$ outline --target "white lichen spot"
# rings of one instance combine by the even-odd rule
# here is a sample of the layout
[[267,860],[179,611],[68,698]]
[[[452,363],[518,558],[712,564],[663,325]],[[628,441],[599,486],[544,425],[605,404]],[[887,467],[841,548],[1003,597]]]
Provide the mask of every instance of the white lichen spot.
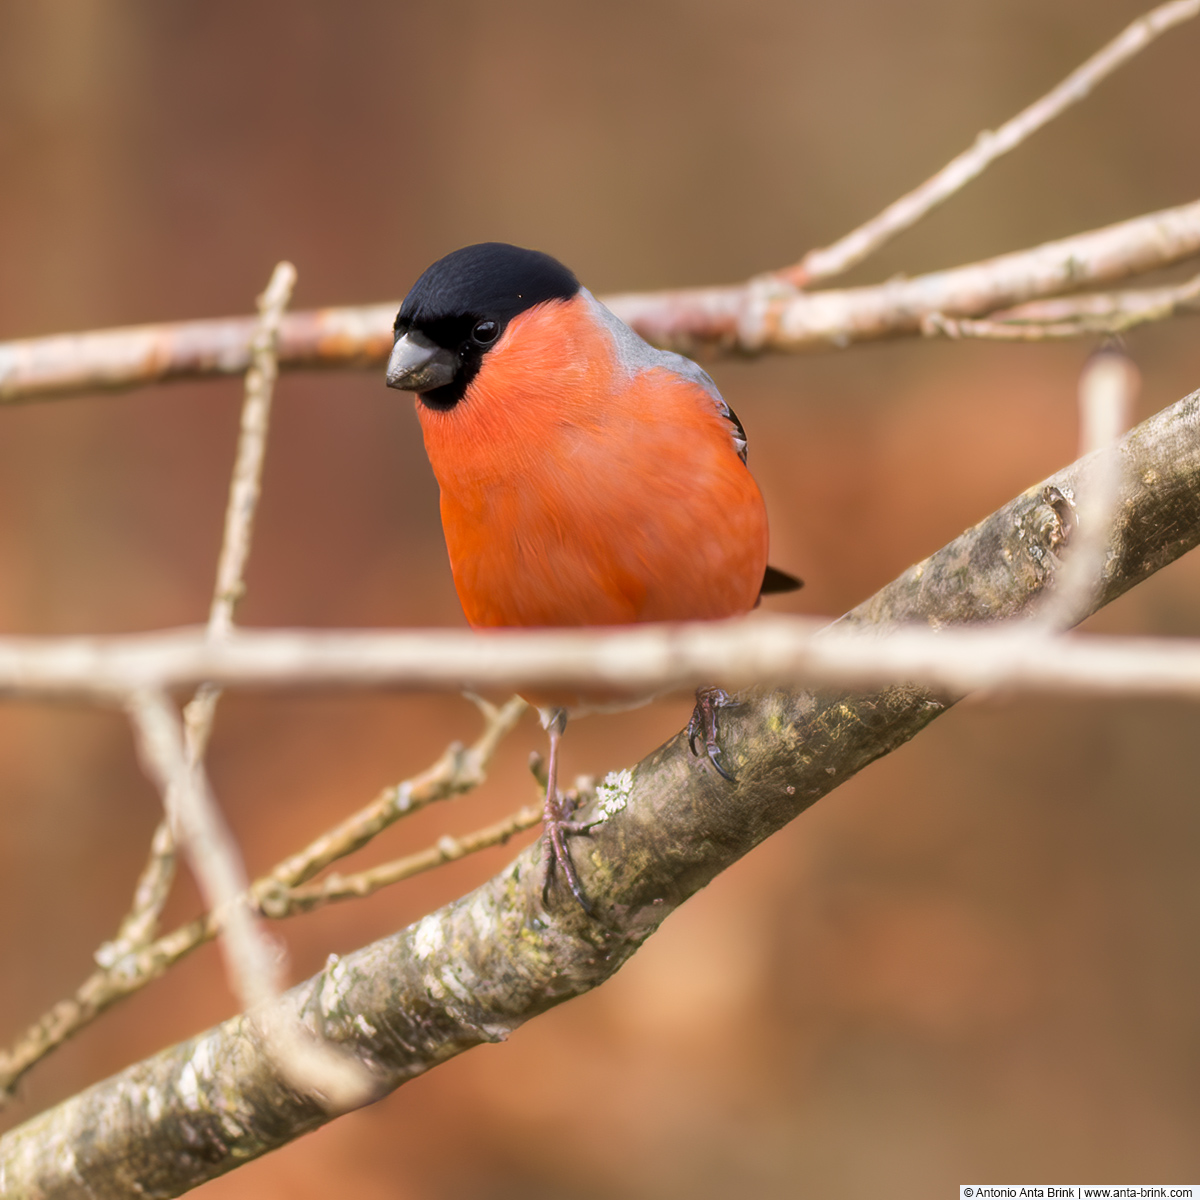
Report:
[[178,1095],[185,1108],[194,1112],[198,1112],[200,1108],[200,1096],[197,1076],[193,1063],[190,1059],[184,1066],[180,1074],[177,1086]]
[[436,914],[430,914],[421,920],[414,930],[412,943],[416,955],[421,958],[429,958],[437,954],[444,947],[444,934]]
[[494,918],[494,907],[482,894],[477,893],[470,905],[467,914],[474,929],[481,933],[488,933],[493,930]]
[[610,772],[596,788],[599,816],[598,821],[602,822],[626,808],[633,785],[633,777],[629,768],[618,771]]
[[205,1038],[198,1042],[192,1055],[191,1060],[198,1079],[208,1079],[213,1073],[214,1062],[212,1053],[213,1047],[211,1038]]
[[354,1024],[366,1037],[374,1037],[377,1033],[376,1028],[369,1023],[361,1013],[355,1017]]

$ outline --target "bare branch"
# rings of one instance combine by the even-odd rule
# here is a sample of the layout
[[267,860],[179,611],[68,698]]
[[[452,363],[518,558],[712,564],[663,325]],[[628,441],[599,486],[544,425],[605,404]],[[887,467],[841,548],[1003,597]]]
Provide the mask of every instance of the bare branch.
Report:
[[[744,284],[607,296],[603,301],[650,342],[685,352],[749,353],[818,351],[844,347],[855,341],[920,335],[924,319],[935,313],[947,317],[982,317],[999,309],[1085,287],[1108,284],[1183,261],[1200,253],[1200,201],[991,260],[884,285],[807,294],[765,277]],[[172,380],[240,373],[248,367],[255,319],[243,317],[138,327],[0,343],[0,404],[89,392],[119,390]],[[381,367],[390,351],[397,301],[363,307],[326,309],[285,315],[280,327],[277,362],[285,369]],[[1145,317],[1158,320],[1192,308],[1183,303]]]
[[1148,289],[1086,294],[1070,298],[1036,301],[992,314],[985,320],[953,319],[939,313],[931,313],[922,320],[922,332],[929,336],[940,334],[953,338],[982,338],[1005,341],[1038,341],[1071,339],[1086,336],[1110,336],[1126,332],[1140,325],[1200,311],[1200,279],[1199,275],[1179,285]]
[[[0,639],[0,692],[10,698],[101,700],[131,683],[184,684],[208,674],[225,686],[284,689],[377,687],[413,691],[458,691],[464,686],[599,690],[617,696],[687,690],[714,678],[730,688],[767,684],[852,686],[902,678],[957,690],[1006,683],[1037,691],[1200,697],[1200,639],[1080,636],[1041,647],[1031,662],[1013,658],[1003,630],[979,634],[942,629],[935,638],[915,630],[896,630],[884,645],[841,625],[827,626],[823,619],[765,616],[712,624],[644,625],[621,633],[525,632],[488,636],[438,629],[409,632],[269,632],[236,634],[216,649],[188,631],[101,639]],[[1047,486],[1038,520],[1056,525],[1057,548],[1065,541],[1060,498]]]
[[306,912],[333,901],[364,897],[395,883],[490,847],[504,844],[517,833],[531,828],[542,822],[543,808],[526,807],[496,823],[462,837],[443,836],[432,846],[420,852],[347,876],[334,873],[314,884],[294,887],[278,894],[261,895],[259,899],[264,911],[274,917]]
[[[608,979],[678,905],[739,857],[866,765],[914,736],[952,703],[948,696],[905,684],[822,692],[767,691],[749,695],[722,723],[723,753],[737,775],[732,785],[697,764],[682,734],[628,771],[610,774],[581,816],[598,822],[575,862],[602,919],[591,922],[570,897],[555,892],[543,906],[539,841],[484,886],[403,931],[341,959],[284,997],[295,1017],[357,1057],[386,1091],[480,1042],[500,1040],[533,1016]],[[85,1091],[0,1138],[0,1185],[19,1195],[69,1194],[82,1178],[94,1200],[137,1194],[175,1195],[281,1145],[329,1119],[321,1105],[282,1080],[249,1021],[238,1017]],[[1026,492],[844,617],[837,628],[883,631],[910,624],[925,645],[944,639],[950,625],[1008,621],[1032,615],[1055,572],[1063,528],[1045,493],[1074,491],[1081,475],[1079,463]],[[1129,466],[1098,603],[1105,603],[1200,542],[1200,392],[1131,431],[1121,443]],[[986,686],[1004,667],[994,630],[976,634],[987,661],[970,682]],[[905,637],[858,638],[866,680],[873,656],[917,644]],[[1018,635],[1008,639],[1018,651],[1036,640]],[[1039,639],[1042,650],[1073,639]],[[906,670],[898,651],[888,673]],[[1036,674],[1035,655],[1021,665]]]
[[[56,1004],[23,1034],[9,1051],[0,1051],[0,1105],[9,1099],[18,1081],[36,1064],[121,999],[147,986],[188,954],[217,937],[221,931],[218,919],[209,912],[125,956],[113,970],[95,971],[71,997]],[[512,836],[541,822],[542,808],[524,808],[506,819],[460,838],[444,837],[428,849],[346,878],[335,875],[308,887],[286,888],[269,874],[251,885],[249,898],[260,914],[273,920],[297,916],[328,903],[359,898],[451,861],[507,842]]]
[[[243,374],[251,364],[251,345],[258,321],[252,316],[137,326],[0,343],[0,403],[89,392],[119,390],[165,381]],[[332,308],[287,314],[281,322],[277,347],[278,363],[283,368],[364,367],[384,363],[392,347],[392,326],[400,301],[350,308]]]
[[244,572],[249,553],[253,522],[261,490],[261,479],[271,404],[277,372],[276,351],[282,319],[296,280],[296,270],[289,262],[278,263],[265,292],[258,298],[259,317],[251,342],[251,365],[247,372],[237,455],[231,486],[209,624],[211,636],[220,637],[232,630],[234,608],[244,591]]
[[[137,948],[147,945],[154,937],[175,876],[176,860],[176,844],[169,819],[164,816],[155,830],[146,864],[138,880],[131,909],[124,918],[114,939],[102,944],[93,956],[96,963],[107,971]],[[0,1095],[3,1090],[3,1068],[0,1066]]]
[[1073,105],[1085,99],[1099,82],[1132,58],[1163,33],[1200,13],[1200,0],[1170,0],[1143,15],[1045,95],[995,131],[982,131],[972,145],[919,187],[892,203],[882,212],[829,247],[809,251],[799,263],[777,273],[780,278],[796,287],[807,287],[849,270],[928,214],[1003,156]]
[[[843,622],[818,638],[819,621],[759,616],[735,621],[637,627],[608,632],[563,630],[466,632],[453,630],[301,632],[291,631],[236,632],[216,643],[188,630],[108,638],[0,638],[0,694],[8,697],[109,700],[139,689],[181,687],[207,678],[223,686],[372,686],[435,690],[500,687],[600,688],[634,696],[715,680],[731,686],[765,682],[843,683],[880,679],[867,659],[885,654],[848,636]],[[1176,511],[1161,533],[1165,553],[1190,540],[1200,519],[1200,393],[1195,393],[1137,426],[1119,443],[1122,465],[1118,507],[1101,584],[1105,600],[1132,582],[1114,573],[1123,542],[1133,537],[1148,544],[1160,535],[1137,526],[1137,516],[1154,496]],[[1194,694],[1200,680],[1195,645],[1146,639],[1110,639],[1091,647],[1080,640],[1040,649],[1041,663],[1021,666],[1024,686],[1102,688],[1105,671],[1142,693]],[[932,640],[901,630],[888,645],[908,677],[945,681],[954,640],[948,630]],[[1027,518],[1055,532],[1049,546],[1055,555],[1068,536],[1050,488],[1073,497],[1090,460],[1085,458],[1045,484]],[[916,582],[923,578],[925,563],[911,569]],[[972,674],[962,686],[980,686],[981,680]],[[1167,446],[1170,464],[1161,464]]]
[[[848,686],[899,678],[964,689],[1004,682],[1034,690],[1189,697],[1200,695],[1200,639],[1078,637],[1040,649],[1038,662],[1007,662],[1000,631],[989,632],[993,647],[974,634],[944,631],[932,639],[912,630],[896,630],[885,647],[822,619],[764,616],[712,624],[646,625],[618,633],[516,632],[488,636],[438,629],[398,633],[382,631],[240,633],[216,648],[189,631],[95,639],[0,639],[0,693],[8,698],[101,701],[129,687],[180,686],[209,675],[228,688],[384,688],[412,691],[459,691],[465,686],[600,690],[618,697],[686,690],[715,678],[728,687],[784,683],[808,686]],[[1066,535],[1055,507],[1062,499],[1048,492],[1040,520],[1058,522],[1059,546]]]

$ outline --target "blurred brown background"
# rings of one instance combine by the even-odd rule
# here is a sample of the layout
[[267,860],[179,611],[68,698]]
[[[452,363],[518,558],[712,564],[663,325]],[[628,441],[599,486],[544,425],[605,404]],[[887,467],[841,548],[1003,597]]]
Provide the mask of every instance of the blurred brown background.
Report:
[[[1179,1182],[1200,1178],[1200,911],[1197,710],[1186,705],[1015,700],[964,705],[803,817],[685,906],[610,985],[531,1024],[504,1046],[477,1049],[374,1106],[207,1187],[212,1200],[349,1196],[370,1200],[950,1196],[959,1183],[997,1180]],[[555,252],[596,292],[733,280],[789,261],[849,229],[1045,90],[1141,11],[1141,0],[674,0],[480,3],[8,0],[0,10],[0,338],[247,311],[279,257],[298,265],[298,307],[397,299],[433,258],[471,240],[505,239]],[[806,591],[773,607],[838,614],[1075,453],[1074,386],[1086,345],[1021,347],[928,343],[711,368],[744,421],[773,520],[773,561],[806,577]],[[0,632],[123,632],[204,619],[240,402],[239,383],[224,380],[0,411]],[[243,620],[246,624],[391,625],[460,622],[411,401],[385,390],[378,372],[283,379]],[[158,811],[121,719],[110,714],[9,704],[0,709],[0,1037],[6,1042],[78,983],[124,911]],[[1163,41],[854,278],[947,266],[1194,199],[1200,192],[1200,22]],[[478,726],[471,706],[454,698],[229,696],[222,707],[211,758],[214,781],[254,869],[263,868]],[[211,946],[106,1017],[28,1076],[1,1129],[234,1009]],[[461,893],[508,860],[507,849],[284,926],[294,978]],[[388,833],[361,863],[481,825],[532,799],[523,762],[542,737],[531,718],[508,743],[485,790]],[[681,727],[688,705],[677,700],[631,715],[578,722],[565,743],[568,773],[626,766]],[[1200,562],[1174,565],[1092,623],[1110,630],[1199,635]],[[1146,414],[1200,386],[1195,320],[1135,333]],[[197,901],[185,880],[169,915],[190,917]]]

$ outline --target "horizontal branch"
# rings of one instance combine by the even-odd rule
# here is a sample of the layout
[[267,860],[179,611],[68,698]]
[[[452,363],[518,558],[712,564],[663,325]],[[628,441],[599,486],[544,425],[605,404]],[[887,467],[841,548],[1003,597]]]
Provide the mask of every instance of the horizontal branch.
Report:
[[[874,286],[809,293],[796,290],[769,276],[738,285],[605,296],[612,310],[651,342],[685,352],[800,352],[843,347],[853,342],[919,335],[929,316],[981,317],[1000,309],[1090,286],[1106,285],[1200,255],[1200,201],[1025,250],[953,269]],[[144,326],[0,343],[0,403],[135,387],[166,381],[244,372],[249,364],[255,317],[240,317]],[[278,361],[281,369],[379,367],[387,360],[398,301],[362,307],[334,308],[285,314],[279,330]]]
[[[405,631],[237,631],[215,642],[196,629],[106,638],[0,638],[0,697],[112,701],[143,688],[178,688],[206,680],[225,687],[383,687],[414,690],[579,689],[636,697],[716,681],[729,688],[757,684],[859,687],[903,680],[958,693],[1003,682],[1028,688],[1173,695],[1200,695],[1200,642],[1075,637],[1051,642],[1021,631],[947,630],[896,629],[886,641],[859,636],[852,621],[825,628],[822,620],[758,615],[729,622],[627,627],[617,630],[507,630],[482,633],[444,629]],[[1119,444],[1121,484],[1100,593],[1107,599],[1130,585],[1128,541],[1155,550],[1142,575],[1194,543],[1200,519],[1200,400],[1199,391],[1137,426]],[[1090,459],[1082,459],[1014,503],[1012,562],[994,583],[998,596],[992,616],[999,616],[1018,564],[1037,554],[1019,539],[1052,537],[1046,561],[1026,585],[1039,590],[1073,524],[1069,512]],[[927,587],[928,562],[908,574],[918,592]],[[1145,527],[1146,510],[1171,516],[1157,531]]]
[[822,618],[765,616],[714,624],[646,625],[620,631],[475,633],[433,629],[404,632],[271,631],[233,634],[218,648],[191,630],[106,639],[0,639],[0,694],[10,699],[109,701],[135,687],[188,685],[209,678],[223,686],[259,689],[332,688],[383,688],[410,691],[459,691],[479,688],[564,689],[634,700],[716,682],[730,688],[764,685],[865,687],[904,680],[958,693],[1001,684],[1037,691],[1200,697],[1200,640],[1076,635],[1047,641],[1038,629],[893,629],[885,640]]
[[[245,373],[251,363],[251,345],[259,318],[245,316],[166,323],[43,337],[0,343],[0,403],[97,391],[121,390],[160,382]],[[281,369],[376,366],[385,362],[392,345],[392,327],[400,301],[373,305],[290,312],[281,319],[276,358]]]
[[[609,775],[580,817],[597,823],[588,838],[573,842],[575,862],[599,918],[592,921],[560,887],[543,903],[540,841],[479,889],[397,934],[345,957],[285,995],[286,1010],[352,1054],[373,1074],[378,1096],[475,1044],[502,1039],[530,1018],[610,977],[672,910],[731,863],[863,767],[910,738],[950,706],[949,697],[906,683],[869,690],[767,691],[748,695],[722,719],[723,759],[737,779],[729,784],[690,754],[682,733],[630,770]],[[320,1096],[289,1088],[264,1052],[254,1021],[242,1015],[128,1069],[36,1117],[0,1138],[0,1193],[25,1196],[174,1196],[302,1135],[329,1119]],[[1078,463],[1023,494],[844,617],[839,626],[879,632],[915,623],[929,630],[1031,616],[1052,584],[1070,523],[1063,519],[1081,472]],[[1200,542],[1200,397],[1199,392],[1132,430],[1120,445],[1128,471],[1097,607]],[[1040,653],[1060,643],[1039,638]],[[876,650],[902,642],[880,637]]]

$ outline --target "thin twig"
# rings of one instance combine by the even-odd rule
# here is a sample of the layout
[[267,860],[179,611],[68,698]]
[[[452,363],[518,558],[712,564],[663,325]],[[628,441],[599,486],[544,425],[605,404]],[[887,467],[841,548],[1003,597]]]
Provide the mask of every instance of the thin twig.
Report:
[[154,937],[175,876],[177,849],[169,818],[164,816],[154,831],[148,858],[136,886],[132,905],[113,939],[102,944],[92,957],[101,968],[111,968],[134,950],[150,943]]
[[1200,274],[1181,284],[1151,289],[1132,289],[1033,302],[993,314],[982,320],[950,318],[941,313],[930,313],[923,319],[922,330],[927,336],[943,335],[952,338],[973,338],[1023,342],[1072,339],[1087,336],[1114,336],[1128,331],[1140,325],[1200,311]]
[[[259,316],[251,342],[251,365],[246,375],[238,447],[226,510],[225,525],[207,631],[210,638],[221,638],[231,629],[234,607],[244,590],[244,575],[258,500],[271,403],[277,371],[275,352],[282,316],[294,288],[296,273],[290,262],[278,263],[264,292],[258,299]],[[101,945],[94,958],[104,968],[153,940],[175,876],[176,854],[170,822],[164,818],[153,835],[149,856],[135,890],[133,903],[114,939]],[[220,692],[207,683],[201,683],[183,713],[188,760],[194,765],[203,761]]]
[[[115,391],[167,381],[243,374],[251,365],[251,346],[258,323],[257,317],[241,316],[62,334],[0,343],[0,404],[86,392]],[[279,366],[286,368],[371,367],[385,362],[394,340],[392,327],[400,300],[372,305],[288,312],[281,323],[277,351]]]
[[236,462],[232,478],[215,589],[208,623],[212,637],[220,637],[232,629],[234,607],[243,594],[245,568],[249,553],[255,512],[261,491],[261,481],[271,403],[277,373],[276,350],[282,319],[296,280],[296,270],[289,262],[279,262],[264,293],[258,299],[259,318],[251,344],[251,366],[247,373]]
[[443,836],[432,846],[424,850],[345,877],[334,873],[315,883],[258,896],[263,912],[272,917],[288,916],[308,911],[333,901],[364,897],[392,884],[487,848],[504,844],[517,833],[533,827],[542,821],[543,811],[540,806],[523,808],[501,821],[462,837]]
[[1140,17],[1053,89],[996,130],[981,131],[972,146],[914,190],[892,203],[882,212],[829,247],[809,251],[799,263],[777,273],[779,278],[794,286],[803,288],[845,272],[912,226],[978,176],[992,164],[1073,105],[1085,99],[1098,83],[1170,29],[1200,14],[1200,0],[1170,0]]

